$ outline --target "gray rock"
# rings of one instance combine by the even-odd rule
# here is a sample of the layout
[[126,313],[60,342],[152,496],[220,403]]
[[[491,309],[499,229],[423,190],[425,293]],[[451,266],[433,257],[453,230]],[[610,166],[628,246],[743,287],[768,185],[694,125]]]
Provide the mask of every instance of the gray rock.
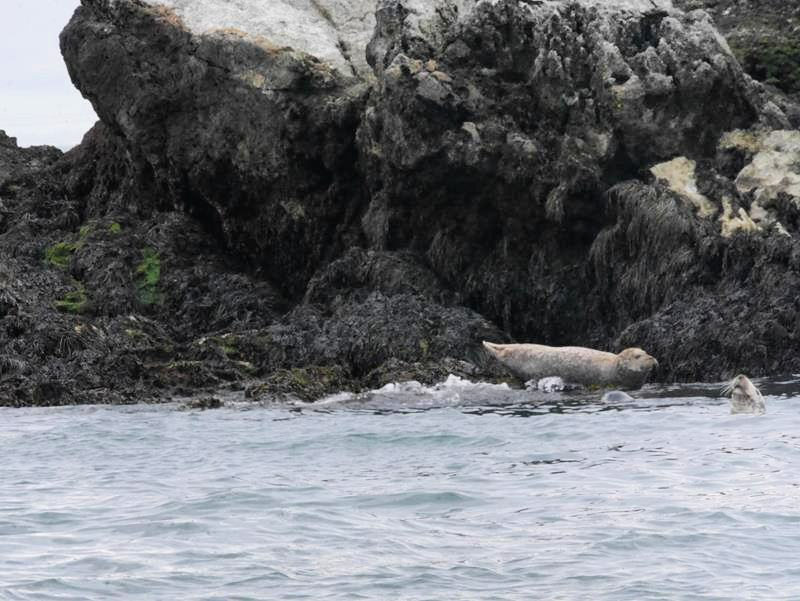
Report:
[[[5,131],[0,128],[0,191],[4,186],[11,185],[34,174],[51,165],[61,157],[62,153],[56,148],[48,146],[31,147],[22,149],[18,147],[16,138],[7,135]],[[1,215],[2,207],[0,207]]]
[[237,2],[225,2],[218,0],[146,0],[154,8],[163,7],[171,11],[182,24],[195,35],[210,36],[223,36],[233,33],[256,43],[262,40],[277,47],[287,47],[312,55],[345,75],[371,77],[371,72],[366,62],[364,51],[374,28],[375,0],[272,0],[268,2],[257,0],[241,0]]
[[708,12],[727,39],[735,55],[750,75],[759,80],[795,96],[795,101],[800,100],[800,47],[798,43],[800,28],[800,4],[783,0],[675,0],[676,5],[685,10],[702,9]]

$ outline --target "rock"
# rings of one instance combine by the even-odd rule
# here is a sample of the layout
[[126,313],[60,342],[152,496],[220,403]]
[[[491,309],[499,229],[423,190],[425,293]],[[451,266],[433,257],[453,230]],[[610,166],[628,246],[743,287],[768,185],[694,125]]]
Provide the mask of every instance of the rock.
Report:
[[322,397],[352,388],[352,381],[338,366],[327,367],[311,365],[303,368],[279,369],[273,372],[267,379],[251,385],[245,390],[245,397],[254,401],[263,401],[276,402],[295,401],[310,402],[321,399]]
[[224,403],[219,399],[215,397],[203,397],[205,398],[192,399],[180,405],[178,409],[182,411],[200,410],[203,411],[210,409],[218,409],[224,406]]
[[780,0],[674,0],[677,6],[684,9],[704,9],[711,14],[728,41],[734,53],[749,74],[760,81],[776,86],[786,92],[793,93],[800,92],[800,25],[800,6]]
[[333,0],[314,0],[307,2],[296,0],[277,0],[265,4],[256,0],[247,0],[234,3],[209,0],[145,0],[150,5],[188,29],[195,35],[222,35],[234,33],[246,39],[273,45],[279,48],[291,48],[308,53],[345,75],[354,75],[366,78],[371,76],[363,51],[371,36],[374,26],[375,0],[359,0],[344,2]]
[[5,131],[0,129],[0,192],[4,188],[52,164],[59,159],[62,153],[56,148],[48,146],[31,147],[22,149],[18,147],[16,138],[8,136]]
[[698,191],[695,171],[696,162],[683,157],[677,157],[670,161],[654,165],[650,170],[656,179],[664,180],[670,189],[688,199],[695,207],[699,217],[704,218],[712,216],[718,211],[712,202]]
[[[362,380],[363,388],[370,390],[376,390],[393,383],[414,381],[424,385],[431,386],[445,381],[449,376],[454,375],[466,380],[487,379],[487,371],[485,367],[479,367],[471,363],[449,358],[436,362],[409,362],[391,358],[381,365],[370,371]],[[492,380],[498,382],[502,380],[499,373]]]
[[751,163],[742,169],[736,179],[736,185],[741,194],[753,193],[759,204],[765,205],[773,201],[782,194],[791,198],[794,203],[800,204],[800,131],[774,131],[763,137],[757,147]]
[[[707,16],[641,2],[616,7],[605,3],[477,3],[468,10],[456,10],[453,3],[433,3],[442,8],[418,12],[405,2],[380,3],[376,33],[367,53],[379,77],[378,89],[370,98],[358,136],[372,199],[366,213],[367,236],[374,249],[410,249],[425,256],[433,271],[475,309],[521,340],[563,345],[591,343],[586,334],[598,328],[597,315],[584,309],[593,287],[585,268],[591,245],[606,226],[604,193],[613,185],[655,165],[683,156],[690,162],[714,156],[719,138],[725,131],[754,124],[766,99],[742,71]],[[447,74],[447,94],[429,95],[428,83],[434,71]],[[703,213],[721,211],[720,205],[705,204]]]
[[[326,3],[264,3],[191,2],[151,3],[135,1],[86,0],[61,35],[62,50],[75,85],[89,98],[102,121],[121,137],[145,184],[155,181],[163,206],[188,210],[232,250],[249,257],[293,297],[299,297],[314,271],[343,248],[337,233],[346,230],[363,198],[355,166],[355,132],[367,89],[362,66],[346,68],[343,50],[334,48],[331,20],[356,18],[360,12],[325,10]],[[310,47],[284,47],[295,35],[283,33],[274,40],[263,35],[289,29],[279,24],[282,18],[308,26],[294,31]],[[348,43],[364,34],[355,31],[341,38]],[[263,19],[250,18],[255,7],[261,7]],[[302,5],[308,9],[304,18],[296,7]],[[364,20],[359,27],[368,28],[369,19]],[[320,50],[322,58],[308,53]]]
[[265,370],[312,365],[341,365],[346,367],[355,381],[392,359],[408,362],[422,362],[432,364],[456,358],[485,367],[488,362],[474,341],[493,336],[506,337],[495,326],[473,311],[463,307],[446,307],[418,295],[406,293],[387,296],[379,292],[356,291],[351,295],[339,299],[326,310],[303,304],[250,340],[253,346],[249,353],[256,356],[255,362]]
[[681,12],[666,0],[599,1],[431,0],[225,2],[221,0],[84,0],[60,38],[71,77],[101,117],[80,146],[63,155],[51,149],[21,149],[3,133],[0,146],[0,403],[12,405],[207,397],[247,389],[253,398],[317,398],[330,392],[377,387],[393,379],[440,380],[447,375],[491,380],[500,376],[479,347],[482,339],[582,346],[611,350],[640,345],[658,357],[664,380],[707,379],[736,368],[756,375],[799,370],[800,332],[794,300],[800,292],[800,207],[796,201],[794,124],[800,123],[791,95],[751,80],[706,11]]
[[726,239],[713,221],[696,219],[688,203],[661,188],[631,182],[614,186],[608,193],[617,223],[597,237],[592,249],[600,313],[620,319],[613,348],[623,348],[636,342],[660,359],[661,371],[685,382],[710,378],[709,364],[719,373],[734,371],[737,365],[749,365],[759,374],[774,373],[799,366],[795,350],[797,328],[793,321],[797,314],[793,299],[800,288],[800,255],[795,240],[798,233],[796,215],[785,207],[777,213],[791,235],[759,228],[736,232]]

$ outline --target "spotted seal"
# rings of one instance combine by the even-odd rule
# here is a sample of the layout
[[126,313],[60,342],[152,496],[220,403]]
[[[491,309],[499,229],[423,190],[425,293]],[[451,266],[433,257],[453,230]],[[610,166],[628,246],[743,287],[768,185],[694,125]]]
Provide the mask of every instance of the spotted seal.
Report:
[[535,344],[499,344],[483,341],[483,345],[489,353],[516,375],[526,380],[537,379],[550,376],[557,376],[568,382],[575,384],[609,386],[631,389],[637,389],[643,385],[651,371],[658,366],[657,360],[639,348],[628,348],[617,354],[581,347],[553,347]]
[[761,414],[765,413],[765,403],[762,394],[747,376],[739,373],[730,383],[724,387],[722,392],[725,395],[731,394],[730,405],[732,414],[741,413],[748,413]]

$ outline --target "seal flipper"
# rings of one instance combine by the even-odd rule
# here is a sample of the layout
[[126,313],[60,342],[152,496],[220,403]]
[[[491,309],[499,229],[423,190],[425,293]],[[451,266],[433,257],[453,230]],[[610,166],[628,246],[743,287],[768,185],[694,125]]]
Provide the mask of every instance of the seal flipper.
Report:
[[498,344],[489,342],[484,340],[482,343],[489,353],[498,358],[502,358],[507,354],[508,350],[506,345]]
[[543,375],[559,375],[557,374],[541,374],[534,370],[531,370],[529,358],[530,350],[536,345],[512,344],[500,344],[483,341],[483,346],[491,356],[517,377],[524,381],[533,379],[537,379]]

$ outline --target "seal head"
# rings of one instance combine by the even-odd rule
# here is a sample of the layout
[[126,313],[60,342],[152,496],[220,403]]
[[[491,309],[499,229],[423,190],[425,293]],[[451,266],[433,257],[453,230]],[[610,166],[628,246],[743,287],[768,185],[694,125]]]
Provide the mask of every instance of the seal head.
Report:
[[730,405],[732,414],[741,413],[765,414],[765,403],[762,394],[747,376],[739,374],[726,386],[723,389],[723,395],[731,394]]
[[658,367],[658,361],[640,348],[626,348],[617,355],[617,362],[616,369],[618,380],[623,387],[630,388],[641,388],[652,370]]

